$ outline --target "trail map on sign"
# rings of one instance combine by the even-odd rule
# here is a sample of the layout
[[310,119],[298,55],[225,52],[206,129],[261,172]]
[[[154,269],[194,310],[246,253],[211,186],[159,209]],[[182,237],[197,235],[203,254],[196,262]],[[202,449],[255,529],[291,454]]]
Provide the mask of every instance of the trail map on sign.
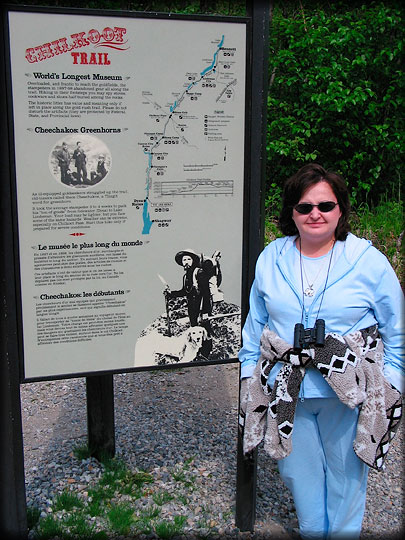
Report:
[[[145,199],[142,207],[143,235],[149,235],[155,221],[151,215],[151,210],[159,204],[158,211],[169,211],[162,200],[182,196],[233,196],[234,182],[232,178],[218,177],[216,169],[226,164],[228,131],[233,128],[234,117],[228,113],[227,106],[234,98],[238,81],[234,68],[236,47],[225,48],[225,35],[211,46],[212,54],[211,61],[199,60],[198,70],[193,71],[190,65],[190,71],[185,74],[182,87],[170,96],[167,103],[163,104],[155,101],[153,93],[147,90],[143,91],[143,103],[148,109],[150,124],[154,129],[158,123],[161,130],[144,132],[145,139],[149,138],[148,142],[142,143],[146,163],[145,186]],[[211,154],[215,144],[215,155],[220,154],[219,159],[220,163],[211,163],[212,159],[201,163],[188,162],[187,157],[196,155],[196,150],[200,149],[201,143],[211,146]],[[173,178],[170,165],[180,158],[183,164],[183,178]],[[195,125],[198,125],[199,131],[195,137]]]

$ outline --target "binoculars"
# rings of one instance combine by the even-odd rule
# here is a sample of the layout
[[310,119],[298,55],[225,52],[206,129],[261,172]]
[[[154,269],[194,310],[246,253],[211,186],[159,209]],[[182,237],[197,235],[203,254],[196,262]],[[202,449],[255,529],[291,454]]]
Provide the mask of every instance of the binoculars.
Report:
[[325,321],[322,319],[317,319],[313,328],[309,328],[305,329],[303,324],[297,323],[294,328],[294,349],[298,350],[307,349],[312,345],[318,346],[320,347],[324,346],[325,338]]

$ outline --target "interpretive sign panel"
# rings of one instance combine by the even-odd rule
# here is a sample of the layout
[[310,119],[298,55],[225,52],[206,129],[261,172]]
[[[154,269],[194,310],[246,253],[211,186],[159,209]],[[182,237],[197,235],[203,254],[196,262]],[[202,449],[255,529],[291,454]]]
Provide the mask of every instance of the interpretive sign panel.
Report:
[[13,9],[8,12],[11,98],[12,105],[24,361],[23,380],[33,380],[87,373],[151,368],[161,365],[227,361],[235,357],[240,344],[243,217],[244,210],[246,122],[247,22],[243,19],[168,17],[50,10],[46,11]]

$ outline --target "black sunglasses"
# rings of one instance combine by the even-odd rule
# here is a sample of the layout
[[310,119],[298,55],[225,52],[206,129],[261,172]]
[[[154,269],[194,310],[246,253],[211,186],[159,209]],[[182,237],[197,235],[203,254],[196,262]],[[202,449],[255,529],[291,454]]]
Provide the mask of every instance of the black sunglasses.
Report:
[[325,213],[332,211],[338,204],[337,202],[330,201],[326,201],[320,203],[316,205],[309,203],[300,203],[294,206],[294,208],[298,213],[306,215],[310,213],[313,209],[314,207],[318,207],[319,211]]

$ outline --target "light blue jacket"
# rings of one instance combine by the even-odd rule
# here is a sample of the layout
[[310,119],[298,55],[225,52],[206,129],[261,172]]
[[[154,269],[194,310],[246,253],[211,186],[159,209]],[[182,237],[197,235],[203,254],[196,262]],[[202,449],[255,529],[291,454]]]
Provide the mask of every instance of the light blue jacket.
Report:
[[[344,335],[377,323],[384,343],[384,375],[399,391],[404,392],[405,374],[404,347],[404,297],[397,276],[385,256],[367,241],[349,233],[340,256],[331,267],[321,308],[318,318],[324,319],[326,332],[335,332]],[[301,319],[303,305],[301,284],[294,274],[296,251],[294,244],[296,237],[284,237],[276,240],[266,247],[257,260],[255,277],[250,294],[250,309],[242,332],[243,346],[239,353],[241,364],[241,378],[250,377],[260,355],[260,337],[265,324],[287,342],[293,344],[294,327]],[[301,388],[301,397],[328,397],[336,395],[316,368],[309,368],[306,372]],[[311,306],[304,310],[304,328],[314,327],[323,291],[322,287],[315,295]],[[270,374],[268,381],[271,387],[282,364],[277,363]]]

